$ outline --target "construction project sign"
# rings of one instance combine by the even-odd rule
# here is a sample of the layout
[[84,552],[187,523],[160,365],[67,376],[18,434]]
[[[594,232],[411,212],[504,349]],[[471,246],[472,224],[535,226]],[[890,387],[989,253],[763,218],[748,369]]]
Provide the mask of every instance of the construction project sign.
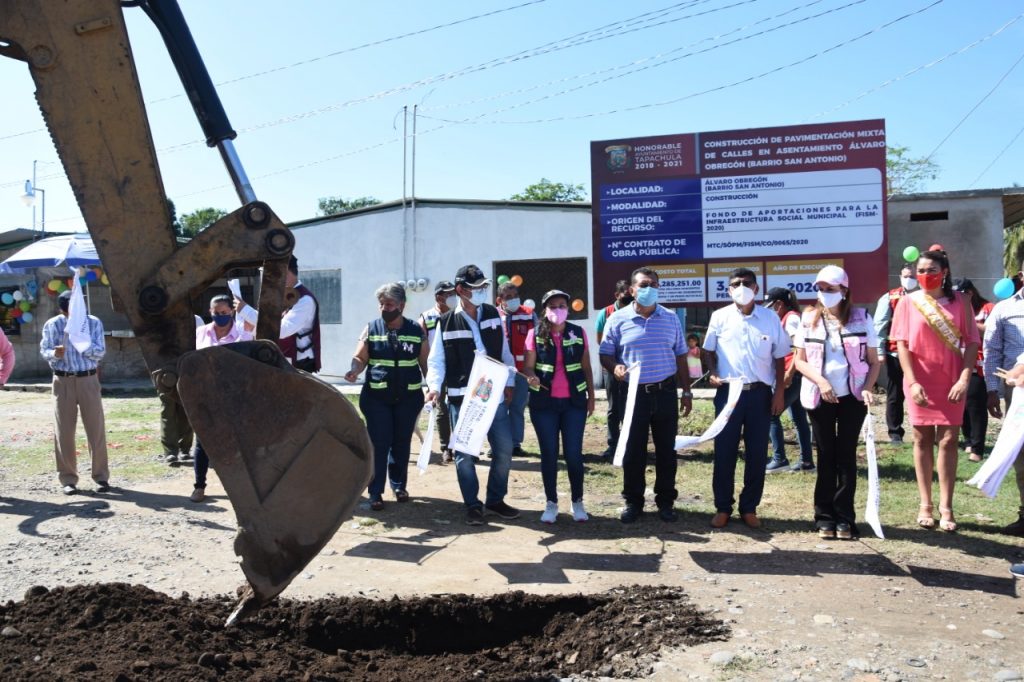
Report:
[[763,291],[772,286],[786,286],[804,300],[814,298],[813,280],[818,268],[830,263],[842,265],[857,284],[857,300],[874,300],[887,286],[886,262],[885,129],[883,120],[861,121],[675,135],[591,142],[593,242],[595,306],[611,296],[617,279],[627,279],[634,268],[648,265],[662,274],[660,301],[670,305],[701,305],[728,301],[728,272],[742,265],[757,273]]

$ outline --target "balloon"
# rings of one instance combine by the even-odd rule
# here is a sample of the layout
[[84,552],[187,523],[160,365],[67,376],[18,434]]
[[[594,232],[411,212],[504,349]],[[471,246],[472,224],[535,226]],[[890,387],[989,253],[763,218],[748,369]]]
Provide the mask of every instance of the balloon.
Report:
[[53,279],[48,282],[47,287],[48,291],[57,291],[61,283],[61,281],[57,279]]
[[0,296],[0,300],[6,305],[11,305],[14,301],[13,297],[11,293],[5,293]]
[[57,292],[59,293],[63,293],[63,292],[68,290],[69,286],[62,282],[60,282],[58,286]]
[[24,297],[24,296],[20,290],[12,292],[12,296],[15,301],[21,301]]
[[909,246],[904,249],[902,254],[905,262],[915,262],[919,258],[920,254],[919,249],[914,246]]
[[497,279],[497,281],[498,285],[502,285],[509,281],[509,277],[506,275],[500,275]]
[[572,310],[576,312],[579,312],[583,310],[585,305],[582,299],[578,299],[573,300],[571,304]]
[[79,283],[83,286],[87,284],[88,280],[86,276],[81,276],[83,277],[79,277]]
[[22,311],[27,312],[31,309],[31,303],[27,301],[22,301],[18,306]]
[[11,315],[16,318],[21,318],[25,312],[20,309],[21,308],[16,307],[11,310]]
[[536,309],[536,304],[534,300],[532,299],[525,299],[527,300],[523,301],[522,305],[528,308],[535,309]]
[[96,281],[98,277],[96,271],[90,270],[86,273],[85,280],[91,282]]
[[104,273],[101,277],[101,283],[104,285],[109,285],[109,280],[107,275]]
[[929,247],[928,251],[945,251],[944,247],[940,244],[938,243],[934,243]]
[[519,275],[513,275],[509,280],[512,284],[518,287],[522,285],[523,281],[522,277]]
[[34,319],[33,315],[29,312],[24,312],[21,317],[22,324],[23,323],[29,323]]
[[30,296],[34,295],[38,291],[38,286],[35,280],[29,280],[25,285],[28,292]]
[[1008,278],[1004,278],[997,281],[993,288],[994,295],[1000,300],[1008,298],[1015,293],[1014,285],[1012,280]]

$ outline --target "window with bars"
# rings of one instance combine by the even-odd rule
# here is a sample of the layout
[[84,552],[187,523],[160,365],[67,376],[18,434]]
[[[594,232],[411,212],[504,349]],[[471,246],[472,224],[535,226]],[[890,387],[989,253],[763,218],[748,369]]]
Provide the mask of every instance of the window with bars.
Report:
[[[513,277],[517,275],[522,279],[522,284],[518,286],[521,301],[532,299],[539,308],[544,293],[555,288],[565,292],[571,296],[569,319],[587,319],[589,295],[586,257],[573,258],[494,261],[492,273],[492,293],[496,294],[497,280],[500,276]],[[571,304],[576,299],[582,300],[583,305],[580,311],[575,311]]]

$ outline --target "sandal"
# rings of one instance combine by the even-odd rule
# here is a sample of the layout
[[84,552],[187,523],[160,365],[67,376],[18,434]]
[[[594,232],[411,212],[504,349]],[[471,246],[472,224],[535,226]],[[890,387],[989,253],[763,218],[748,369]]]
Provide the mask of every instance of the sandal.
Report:
[[935,520],[932,515],[933,505],[929,504],[930,505],[920,505],[917,520],[917,525],[922,528],[927,529],[934,529],[936,524]]
[[941,515],[949,515],[950,518],[940,518],[939,523],[939,528],[944,531],[952,533],[952,532],[956,532],[958,526],[954,518],[952,518],[953,510],[949,508],[945,508],[940,506],[939,510]]
[[380,511],[384,509],[384,503],[382,499],[376,499],[370,502],[370,509],[374,511]]
[[976,453],[972,452],[971,452],[969,456],[969,460],[976,463],[981,462],[983,461],[983,457]]
[[405,489],[395,491],[396,500],[400,503],[408,502],[410,498],[409,494]]

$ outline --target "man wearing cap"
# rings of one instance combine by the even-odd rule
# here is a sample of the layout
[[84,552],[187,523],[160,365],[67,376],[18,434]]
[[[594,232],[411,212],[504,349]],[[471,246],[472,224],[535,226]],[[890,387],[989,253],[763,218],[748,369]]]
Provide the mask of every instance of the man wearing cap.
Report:
[[[773,454],[766,467],[766,474],[793,471],[811,471],[815,469],[812,453],[810,428],[806,411],[799,400],[802,379],[795,366],[793,352],[785,356],[784,399],[784,410],[788,409],[795,428],[801,457],[791,467],[785,453],[784,434],[780,414],[771,416],[769,433]],[[768,291],[764,306],[774,312],[779,317],[784,330],[792,343],[800,328],[801,316],[799,309],[799,304],[793,291],[783,287],[775,287]]]
[[754,303],[759,288],[755,273],[744,267],[730,273],[728,289],[734,303],[714,311],[710,319],[703,347],[707,354],[710,384],[718,389],[714,402],[717,415],[726,405],[731,381],[743,382],[743,390],[730,418],[723,430],[715,437],[714,450],[713,489],[716,512],[711,522],[712,527],[719,528],[726,526],[733,511],[736,468],[741,431],[744,443],[745,463],[743,487],[739,496],[738,511],[745,524],[753,529],[761,526],[756,511],[762,496],[765,478],[770,418],[783,412],[785,387],[785,357],[790,351],[790,341],[775,313]]
[[[321,366],[321,357],[319,305],[311,290],[304,286],[298,277],[298,266],[296,257],[291,255],[286,274],[286,289],[294,289],[297,296],[297,301],[283,312],[277,344],[283,354],[294,367],[312,373],[320,372]],[[240,299],[235,299],[235,306],[238,316],[243,322],[247,331],[255,330],[259,312]]]
[[[442,385],[446,387],[451,426],[456,424],[476,352],[481,352],[511,368],[514,363],[497,309],[487,302],[490,281],[476,265],[466,265],[459,269],[454,280],[458,302],[455,308],[440,316],[428,358],[427,387],[426,401],[438,402]],[[484,521],[484,511],[509,519],[519,518],[519,511],[505,503],[513,446],[507,403],[511,398],[516,374],[510,372],[505,391],[505,402],[499,405],[487,436],[492,449],[485,503],[479,501],[479,486],[474,457],[458,451],[455,458],[458,481],[467,511],[467,524],[480,526]]]
[[[420,315],[419,324],[426,335],[428,348],[432,345],[438,319],[456,305],[455,285],[449,281],[444,280],[437,283],[435,287],[435,305]],[[442,384],[434,412],[436,426],[438,430],[441,452],[441,460],[444,465],[454,461],[454,456],[448,445],[451,433],[451,424],[446,404],[446,395]]]
[[890,290],[879,299],[873,318],[876,333],[879,341],[878,354],[880,358],[884,358],[887,376],[886,393],[886,420],[890,441],[895,444],[902,444],[905,431],[903,427],[904,409],[903,371],[898,356],[896,342],[888,339],[894,311],[901,298],[917,288],[916,268],[913,264],[905,263],[900,270],[900,286]]
[[[500,284],[497,291],[496,306],[502,319],[505,332],[514,359],[517,372],[522,372],[525,355],[525,344],[528,333],[536,327],[538,319],[533,309],[521,304],[518,287],[510,281]],[[509,404],[509,415],[514,444],[513,455],[520,456],[524,454],[521,447],[525,434],[525,413],[529,392],[529,387],[524,377],[517,374],[512,398]]]
[[76,422],[80,410],[92,461],[91,475],[97,486],[97,492],[109,492],[109,474],[104,415],[97,367],[105,352],[103,323],[93,315],[86,315],[90,346],[81,352],[69,342],[67,327],[72,291],[65,291],[57,298],[61,313],[48,320],[43,327],[40,344],[41,357],[48,362],[53,372],[52,392],[55,404],[55,456],[59,480],[66,495],[77,493],[78,476],[75,443]]
[[[677,468],[675,441],[680,410],[685,417],[692,410],[692,395],[686,359],[687,347],[678,317],[658,303],[659,278],[653,269],[642,267],[634,271],[631,280],[633,303],[613,313],[607,320],[599,352],[601,364],[618,382],[625,382],[630,367],[639,362],[639,388],[634,403],[632,421],[628,433],[619,435],[627,438],[623,463],[623,495],[625,507],[620,516],[621,523],[633,523],[641,517],[645,499],[648,432],[652,436],[655,448],[655,501],[660,519],[670,523],[678,518],[673,506],[678,494],[675,483]],[[677,403],[677,386],[683,390]]]

